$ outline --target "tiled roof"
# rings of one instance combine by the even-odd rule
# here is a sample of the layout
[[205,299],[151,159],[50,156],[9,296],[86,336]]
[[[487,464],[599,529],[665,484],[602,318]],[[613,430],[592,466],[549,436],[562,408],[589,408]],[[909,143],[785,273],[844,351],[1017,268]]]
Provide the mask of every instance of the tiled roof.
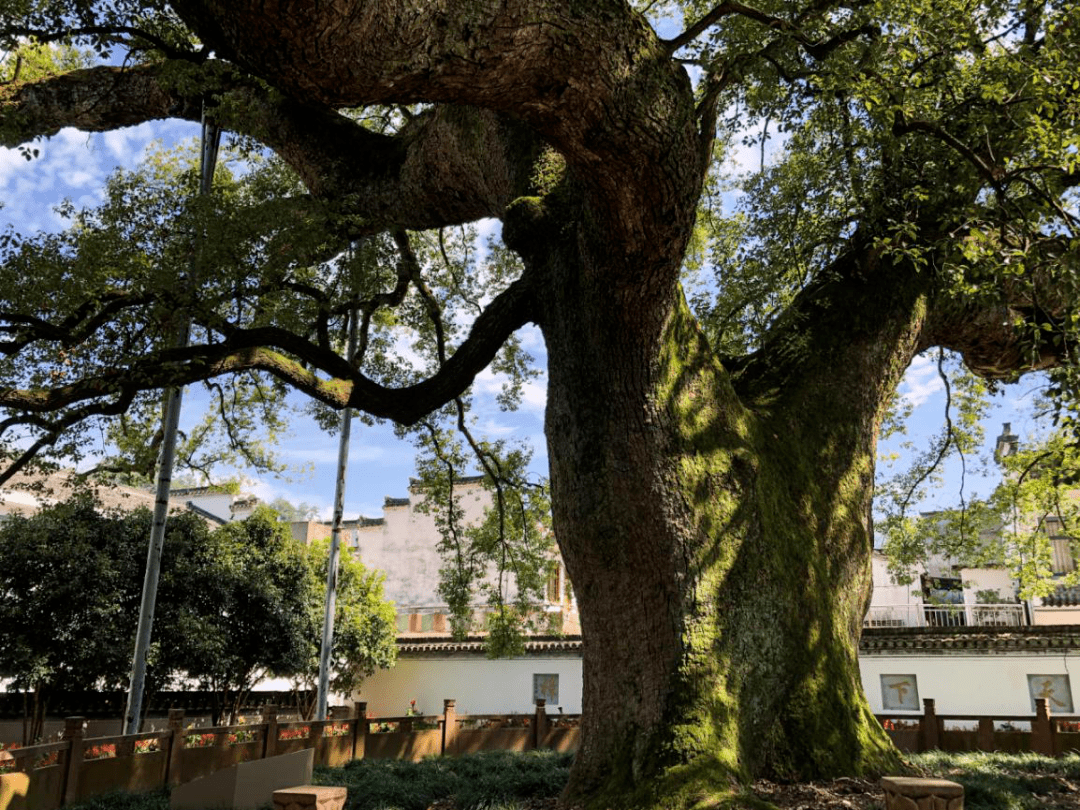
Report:
[[[128,511],[144,506],[152,510],[155,504],[155,495],[153,491],[117,485],[102,484],[82,480],[72,471],[61,470],[45,475],[17,474],[0,492],[0,514],[14,514],[29,516],[37,513],[43,505],[61,502],[70,498],[80,486],[89,488],[103,507]],[[186,509],[184,504],[171,492],[170,509]]]
[[1043,598],[1042,602],[1043,606],[1062,607],[1080,606],[1080,586],[1074,586],[1070,587],[1060,587],[1052,594]]
[[[1012,627],[1000,630],[988,630],[983,627],[885,627],[865,630],[859,646],[859,654],[912,654],[957,652],[962,653],[1028,652],[1080,650],[1080,625],[1055,625],[1035,627]],[[397,651],[404,658],[434,657],[461,654],[478,657],[485,654],[483,636],[471,636],[458,642],[446,636],[426,637],[398,636]],[[525,654],[581,653],[581,636],[534,636],[525,640]]]
[[1036,652],[1051,650],[1061,652],[1073,649],[1080,650],[1080,625],[1058,625],[1054,626],[1032,626],[995,629],[979,628],[874,628],[864,630],[860,643],[860,655],[882,654],[963,653]]
[[[437,656],[451,654],[471,654],[481,656],[486,654],[484,637],[471,636],[461,641],[456,641],[449,637],[431,637],[419,638],[399,635],[397,642],[399,655],[406,657]],[[527,638],[524,643],[526,654],[574,653],[580,654],[582,646],[581,636],[539,636]]]
[[[1080,626],[1060,625],[1004,628],[996,630],[981,628],[876,628],[864,630],[860,643],[860,655],[880,654],[973,653],[1029,652],[1080,650]],[[484,655],[484,638],[472,636],[458,642],[448,637],[429,637],[399,636],[397,642],[399,654],[404,657],[421,657],[453,654]],[[581,636],[559,636],[531,637],[525,641],[526,654],[581,653],[582,646]]]

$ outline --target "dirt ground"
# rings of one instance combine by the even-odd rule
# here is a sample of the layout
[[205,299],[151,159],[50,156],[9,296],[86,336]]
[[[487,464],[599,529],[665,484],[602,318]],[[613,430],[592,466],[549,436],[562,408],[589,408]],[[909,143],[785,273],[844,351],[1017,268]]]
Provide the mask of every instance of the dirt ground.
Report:
[[[847,778],[824,782],[787,784],[778,784],[762,780],[754,783],[753,792],[758,798],[784,810],[883,810],[884,796],[878,781]],[[1040,808],[1051,810],[1080,810],[1080,785],[1062,777],[1041,776],[1039,793],[1031,795]],[[558,810],[555,798],[516,803],[519,810]],[[428,810],[453,810],[453,802],[435,804]]]
[[844,778],[825,782],[785,784],[777,784],[762,780],[754,783],[753,792],[760,798],[786,810],[878,810],[884,807],[884,794],[877,780],[866,780],[851,778]]

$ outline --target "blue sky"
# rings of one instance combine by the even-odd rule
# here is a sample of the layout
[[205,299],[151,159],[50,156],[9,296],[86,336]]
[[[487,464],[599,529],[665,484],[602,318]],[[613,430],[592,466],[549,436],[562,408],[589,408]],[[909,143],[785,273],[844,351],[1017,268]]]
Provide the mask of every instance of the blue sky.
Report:
[[[157,122],[99,135],[66,130],[39,144],[40,158],[28,162],[15,150],[0,149],[0,225],[13,224],[22,231],[62,228],[63,223],[51,208],[68,197],[79,207],[100,203],[105,179],[117,166],[132,167],[139,161],[148,145],[159,139],[167,145],[198,135],[197,126],[172,122]],[[370,427],[354,421],[345,515],[379,516],[384,496],[403,497],[414,469],[412,446],[396,438],[390,425]],[[267,501],[282,496],[295,503],[304,502],[318,507],[325,518],[330,516],[338,439],[323,434],[308,417],[300,415],[293,422],[292,434],[280,446],[280,457],[295,470],[285,479],[267,477],[249,480],[245,487]],[[477,380],[474,417],[479,431],[491,437],[529,440],[535,448],[533,469],[542,476],[548,467],[543,435],[544,376],[529,385],[521,410],[511,415],[500,411],[494,401],[500,382],[487,371]],[[917,357],[905,379],[900,393],[918,406],[909,427],[909,440],[925,442],[943,420],[944,396],[933,361]],[[996,399],[995,410],[986,427],[988,443],[999,433],[1002,421],[1012,421],[1014,431],[1024,437],[1036,427],[1023,410],[1036,381],[1024,381]],[[959,469],[953,464],[946,488],[922,506],[933,508],[956,504],[959,488]],[[184,422],[191,423],[200,418],[204,403],[195,387],[186,395]],[[526,347],[543,365],[544,351],[538,330],[531,329],[522,335]],[[968,479],[964,489],[969,494],[986,490],[993,482]],[[753,148],[741,158],[757,164],[759,151]]]
[[[101,203],[105,181],[116,167],[135,167],[149,145],[159,140],[167,146],[199,135],[197,125],[173,122],[156,122],[103,134],[86,134],[68,128],[37,145],[41,156],[29,162],[15,149],[0,149],[0,227],[12,224],[21,232],[62,229],[66,224],[52,209],[67,197],[79,208]],[[250,477],[244,487],[268,501],[281,496],[295,503],[304,502],[318,507],[326,518],[331,515],[338,440],[321,432],[310,417],[298,412],[289,435],[279,446],[280,459],[292,468],[286,479],[266,476],[256,479],[244,470],[234,472]],[[391,425],[366,426],[354,420],[346,498],[346,515],[380,515],[384,497],[405,497],[414,466],[411,444],[396,438]],[[491,372],[482,373],[474,386],[476,430],[490,437],[530,441],[539,451],[533,465],[537,475],[547,474],[543,439],[544,377],[528,383],[521,408],[514,415],[501,412],[494,400],[501,383]],[[192,386],[185,395],[182,425],[197,422],[207,404],[198,386]],[[544,349],[538,330],[531,328],[522,333],[523,344],[533,355],[542,358]],[[302,406],[303,398],[295,395],[293,403]]]

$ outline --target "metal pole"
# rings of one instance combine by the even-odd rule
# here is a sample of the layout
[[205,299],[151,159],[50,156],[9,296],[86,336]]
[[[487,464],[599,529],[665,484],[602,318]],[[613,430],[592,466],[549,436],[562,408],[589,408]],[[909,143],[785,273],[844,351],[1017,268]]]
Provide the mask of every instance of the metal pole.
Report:
[[[124,725],[126,734],[138,733],[141,719],[147,660],[154,615],[172,474],[183,391],[182,386],[167,390],[163,423],[163,438],[157,474],[155,506],[148,551]],[[220,138],[220,130],[204,114],[202,123],[199,195],[204,196],[210,194]],[[175,341],[177,346],[187,346],[190,333],[190,320],[186,319],[178,330]],[[188,283],[194,285],[196,266],[193,257]]]
[[[325,609],[319,668],[316,715],[316,720],[327,720],[330,661],[334,627],[338,568],[339,564],[341,528],[343,517],[345,483],[348,458],[348,448],[351,431],[351,408],[346,407],[342,412],[334,507],[327,577]],[[357,345],[357,314],[354,310],[350,317],[347,358],[355,356]]]

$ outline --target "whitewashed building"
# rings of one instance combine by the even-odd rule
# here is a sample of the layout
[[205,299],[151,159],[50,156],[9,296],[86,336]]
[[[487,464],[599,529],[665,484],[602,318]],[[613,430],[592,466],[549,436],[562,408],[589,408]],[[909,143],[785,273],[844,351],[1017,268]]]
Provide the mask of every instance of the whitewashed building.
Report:
[[[1033,711],[1033,697],[1048,697],[1053,712],[1070,714],[1075,704],[1070,672],[1080,666],[1080,609],[1070,606],[1071,591],[1061,591],[1054,597],[1021,604],[1009,573],[1001,569],[953,568],[946,560],[935,560],[911,573],[911,584],[899,584],[891,578],[885,556],[875,551],[872,562],[874,591],[860,647],[860,668],[864,690],[875,713],[921,713],[923,698],[933,698],[940,714],[1025,714]],[[546,607],[564,614],[564,636],[530,638],[521,657],[493,660],[485,655],[482,635],[459,641],[450,638],[446,613],[436,597],[440,560],[435,550],[439,537],[432,518],[416,508],[418,493],[412,490],[408,499],[386,498],[382,517],[363,519],[346,527],[350,546],[367,565],[387,572],[387,594],[399,605],[399,660],[394,668],[373,674],[353,698],[365,701],[375,716],[398,716],[407,712],[438,713],[445,698],[455,699],[459,713],[529,713],[535,698],[544,697],[550,712],[578,713],[581,709],[581,641],[574,606],[554,597]],[[475,480],[464,488],[463,506],[469,519],[479,519],[486,501],[483,491]],[[297,524],[293,531],[311,536],[330,532],[326,524]],[[551,593],[566,594],[561,586]]]
[[[434,516],[423,509],[423,491],[413,481],[407,497],[385,497],[382,516],[361,518],[342,523],[342,546],[356,555],[367,568],[385,573],[384,595],[396,605],[399,632],[403,637],[446,636],[450,629],[448,608],[438,595],[440,571],[445,564],[438,550],[440,536]],[[535,609],[551,618],[549,624],[557,633],[579,633],[576,607],[568,587],[564,568],[560,561],[548,584],[543,602]],[[482,485],[480,476],[459,479],[455,486],[456,497],[466,525],[478,523],[492,502],[490,493]],[[331,525],[327,522],[306,521],[291,523],[293,536],[306,542],[330,537]],[[473,624],[478,630],[483,628],[487,605],[476,604],[473,608]],[[507,578],[504,599],[510,602],[516,595],[512,578]]]

